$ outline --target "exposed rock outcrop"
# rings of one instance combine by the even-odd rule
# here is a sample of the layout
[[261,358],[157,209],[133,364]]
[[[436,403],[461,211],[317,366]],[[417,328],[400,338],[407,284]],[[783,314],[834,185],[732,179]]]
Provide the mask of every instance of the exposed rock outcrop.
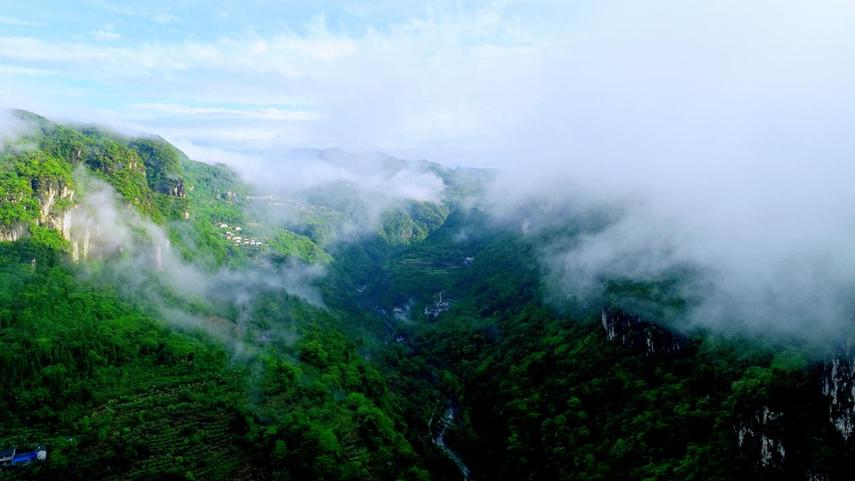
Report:
[[614,308],[603,308],[601,314],[601,322],[609,341],[616,342],[636,350],[643,351],[649,356],[673,354],[682,350],[688,343],[688,339],[684,336],[673,333],[639,317]]
[[27,228],[26,224],[18,223],[10,225],[0,225],[0,241],[16,241],[21,238],[27,235]]
[[767,406],[763,406],[763,408],[757,411],[751,418],[739,423],[735,427],[738,446],[755,459],[759,466],[766,468],[783,466],[786,454],[786,450],[781,439],[783,413],[772,410]]
[[185,189],[184,187],[184,183],[182,179],[178,178],[173,180],[172,184],[169,188],[169,195],[183,198],[186,197]]
[[79,229],[75,227],[74,231],[72,231],[72,222],[69,220],[67,224],[68,229],[62,233],[66,239],[70,241],[71,245],[71,257],[73,262],[78,263],[81,259],[85,260],[88,259],[92,248],[92,234],[89,226],[81,226]]
[[[61,182],[40,182],[33,179],[32,186],[38,201],[38,216],[34,219],[36,224],[57,230],[67,238],[68,228],[66,224],[69,219],[68,212],[74,197],[75,191],[67,185]],[[18,222],[8,225],[0,225],[0,241],[16,241],[29,235],[28,222]],[[68,205],[60,206],[61,201]]]
[[829,398],[829,421],[845,440],[849,441],[855,431],[855,354],[847,350],[846,352],[835,355],[830,362],[822,367],[821,378],[822,393]]
[[63,233],[67,231],[65,223],[68,219],[67,213],[69,208],[57,208],[58,202],[63,201],[69,203],[73,201],[75,191],[67,185],[63,183],[51,183],[40,185],[35,185],[39,203],[39,216],[38,223],[47,227],[55,229]]

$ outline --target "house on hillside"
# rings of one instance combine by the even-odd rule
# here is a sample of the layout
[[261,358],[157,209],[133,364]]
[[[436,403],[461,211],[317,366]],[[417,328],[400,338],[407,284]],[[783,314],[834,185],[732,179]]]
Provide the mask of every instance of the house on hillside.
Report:
[[10,466],[14,457],[15,453],[15,448],[6,449],[0,450],[0,466]]
[[45,461],[47,457],[47,453],[46,449],[42,447],[38,447],[36,450],[19,452],[14,448],[5,449],[0,452],[0,467],[18,466],[27,465],[34,461]]

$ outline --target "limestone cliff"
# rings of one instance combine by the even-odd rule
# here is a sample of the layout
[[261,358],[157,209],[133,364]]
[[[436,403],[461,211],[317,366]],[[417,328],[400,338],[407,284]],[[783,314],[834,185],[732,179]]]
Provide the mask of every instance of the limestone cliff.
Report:
[[0,225],[0,241],[15,241],[27,235],[27,228],[26,224],[20,223],[16,223],[9,225]]
[[603,308],[601,312],[601,323],[606,333],[607,339],[612,342],[616,342],[636,350],[643,351],[648,357],[678,353],[688,344],[688,338],[662,328],[651,322],[643,320],[639,317],[614,308]]
[[783,465],[786,455],[786,450],[782,441],[783,425],[783,413],[771,409],[767,406],[764,406],[749,418],[738,423],[735,427],[738,446],[760,466],[764,468],[779,467]]
[[855,431],[855,354],[847,350],[835,354],[830,361],[822,366],[820,378],[822,393],[828,398],[828,417],[829,421],[845,440],[849,441]]
[[0,225],[0,241],[16,241],[29,235],[29,226],[33,224],[57,230],[67,238],[67,231],[68,211],[73,205],[75,190],[65,183],[60,181],[47,181],[41,182],[35,179],[32,182],[33,196],[36,202],[30,220],[22,220]]
[[69,185],[59,182],[48,182],[41,185],[37,185],[36,191],[39,203],[39,215],[37,223],[44,226],[55,229],[61,232],[65,235],[67,231],[65,224],[68,218],[67,214],[73,203],[75,192]]

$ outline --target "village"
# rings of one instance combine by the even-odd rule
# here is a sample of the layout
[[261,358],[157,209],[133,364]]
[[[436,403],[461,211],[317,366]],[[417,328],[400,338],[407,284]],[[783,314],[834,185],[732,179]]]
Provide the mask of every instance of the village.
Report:
[[231,226],[225,223],[220,223],[219,228],[224,231],[224,236],[231,241],[234,246],[243,247],[252,247],[259,248],[265,244],[257,239],[249,237],[244,237],[242,231],[242,227],[237,225]]

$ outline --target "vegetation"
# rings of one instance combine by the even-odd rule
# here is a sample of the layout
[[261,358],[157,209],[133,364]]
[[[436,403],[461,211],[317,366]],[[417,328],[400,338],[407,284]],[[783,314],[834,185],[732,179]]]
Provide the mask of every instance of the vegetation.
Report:
[[308,237],[294,233],[285,229],[280,229],[273,237],[270,242],[271,249],[277,254],[286,257],[296,258],[309,263],[327,263],[332,260],[331,256],[313,242]]
[[[459,468],[434,441],[440,436],[480,480],[588,479],[804,479],[812,472],[837,480],[852,479],[854,449],[828,421],[828,405],[817,385],[821,363],[803,346],[698,333],[677,352],[651,355],[635,346],[608,341],[598,318],[600,306],[638,308],[675,326],[687,301],[676,296],[676,283],[692,273],[679,271],[655,284],[612,279],[597,307],[551,302],[537,254],[549,236],[571,237],[602,222],[597,218],[532,236],[492,224],[485,212],[462,205],[482,189],[487,172],[427,166],[443,178],[449,192],[444,203],[399,202],[372,209],[370,196],[339,186],[312,192],[279,218],[228,168],[193,162],[160,138],[134,139],[93,128],[60,126],[33,114],[18,112],[33,128],[0,153],[0,227],[26,224],[26,236],[0,246],[0,448],[47,446],[48,461],[0,472],[0,479],[460,480]],[[69,241],[40,213],[46,189],[76,188],[72,172],[79,168],[109,183],[125,202],[165,231],[182,261],[211,279],[225,279],[215,294],[178,288],[154,268],[133,276],[140,288],[128,288],[111,276],[109,267],[127,261],[127,251],[79,264],[71,262]],[[738,445],[737,432],[765,409],[784,414],[776,435],[788,448],[783,463],[762,463],[754,449]],[[290,289],[281,269],[304,270],[308,264],[326,275],[303,283],[317,298]],[[80,196],[56,199],[49,214],[57,216],[73,206]],[[236,228],[263,243],[246,246],[226,235]],[[352,226],[372,220],[371,228],[353,234]],[[240,279],[273,279],[245,286]],[[457,415],[450,424],[441,421],[447,411]]]

